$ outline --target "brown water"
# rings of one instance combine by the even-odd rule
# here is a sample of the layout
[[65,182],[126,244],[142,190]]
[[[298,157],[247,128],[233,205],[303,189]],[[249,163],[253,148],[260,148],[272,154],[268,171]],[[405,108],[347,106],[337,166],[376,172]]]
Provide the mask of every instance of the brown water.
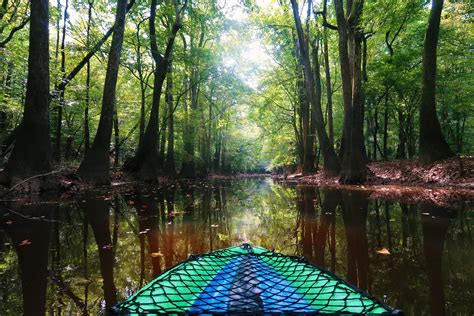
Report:
[[201,253],[246,242],[293,255],[299,255],[337,274],[408,315],[472,315],[474,311],[474,251],[472,234],[474,210],[467,201],[457,208],[444,208],[368,199],[367,193],[331,190],[314,187],[281,186],[266,179],[250,179],[191,186],[173,186],[165,188],[137,188],[126,193],[114,195],[90,193],[72,200],[0,204],[0,315],[43,315],[98,314],[138,289],[164,270],[185,259],[192,253]]

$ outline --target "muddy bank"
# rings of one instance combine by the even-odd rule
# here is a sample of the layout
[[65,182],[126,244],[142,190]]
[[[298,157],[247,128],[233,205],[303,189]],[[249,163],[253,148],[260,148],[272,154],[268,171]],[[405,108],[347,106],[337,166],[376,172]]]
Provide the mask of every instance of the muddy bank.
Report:
[[409,203],[431,202],[437,205],[444,206],[452,204],[466,203],[474,204],[474,157],[457,157],[433,164],[424,166],[415,160],[407,160],[380,162],[372,162],[368,164],[369,174],[368,181],[362,185],[340,185],[337,177],[328,178],[321,172],[309,175],[294,174],[276,175],[272,176],[275,181],[295,183],[301,185],[313,185],[352,190],[365,190],[370,191],[370,197],[403,201]]
[[[370,185],[401,185],[431,187],[456,187],[468,189],[474,189],[474,157],[457,157],[429,165],[424,166],[416,160],[405,160],[372,162],[368,164],[368,171],[369,175],[368,180],[365,184]],[[303,184],[309,184],[330,186],[339,185],[337,177],[331,178],[326,177],[321,171],[317,173],[308,175],[296,174],[285,174],[273,175],[274,180],[288,181],[292,181]]]

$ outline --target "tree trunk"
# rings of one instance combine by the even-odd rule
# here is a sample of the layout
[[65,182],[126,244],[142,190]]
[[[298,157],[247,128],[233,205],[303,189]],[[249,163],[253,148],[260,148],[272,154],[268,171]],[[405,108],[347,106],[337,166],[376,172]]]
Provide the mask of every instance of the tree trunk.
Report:
[[7,163],[4,175],[0,176],[0,183],[10,184],[24,178],[51,171],[52,165],[52,157],[50,135],[49,100],[49,31],[48,27],[49,19],[49,4],[47,0],[31,1],[31,14],[29,43],[28,73],[25,104],[22,123],[17,135],[15,145]]
[[298,6],[296,0],[291,0],[293,14],[298,35],[299,48],[305,74],[306,85],[310,102],[315,112],[316,129],[320,146],[324,160],[324,172],[329,176],[335,176],[339,174],[340,168],[339,162],[325,130],[323,116],[321,107],[319,105],[316,94],[314,89],[315,85],[314,80],[314,73],[311,67],[310,59],[307,45],[304,36],[298,11]]
[[324,60],[326,87],[326,95],[327,101],[326,105],[327,113],[327,120],[328,124],[329,140],[332,146],[334,147],[334,134],[333,105],[332,96],[331,77],[330,73],[329,54],[328,48],[327,33],[326,28],[323,37],[323,50]]
[[[186,136],[184,147],[184,154],[182,166],[180,173],[180,177],[189,178],[195,178],[196,176],[195,156],[196,128],[194,124],[197,121],[196,117],[198,113],[199,85],[200,75],[198,68],[194,67],[191,72],[190,80],[189,81],[191,94],[189,107],[187,111],[187,116],[185,130],[187,135]],[[191,37],[191,43],[190,52],[193,52],[196,48],[202,48],[204,41],[204,33],[201,33],[198,45],[197,47],[193,47],[193,40]]]
[[444,0],[433,0],[432,4],[425,37],[423,56],[423,81],[419,120],[420,127],[419,144],[419,154],[420,160],[424,163],[430,163],[450,157],[454,155],[446,141],[442,133],[436,110],[435,89],[436,91],[436,72],[437,48],[441,14]]
[[[62,128],[63,110],[65,103],[65,87],[59,91],[59,99],[57,109],[56,125],[55,140],[55,151],[54,153],[56,162],[60,165],[61,159],[61,151],[62,143],[61,145]],[[65,79],[66,74],[65,69],[66,56],[65,51],[65,43],[67,27],[69,0],[65,0],[65,5],[63,18],[63,22],[61,44],[60,50],[61,60],[61,66],[60,70],[62,75],[62,80],[66,80]]]
[[386,162],[388,159],[388,125],[389,121],[388,102],[389,96],[388,89],[387,89],[385,94],[385,98],[384,117],[384,125],[383,144],[383,158]]
[[342,167],[340,178],[340,183],[358,183],[365,182],[367,175],[366,165],[367,161],[363,137],[363,116],[362,112],[363,100],[361,79],[361,45],[363,38],[362,31],[358,29],[357,23],[362,11],[363,1],[359,0],[352,3],[350,8],[352,20],[347,21],[343,8],[342,0],[334,0],[339,36],[339,52],[341,71],[342,85],[344,106],[343,149],[344,147]]
[[119,67],[120,57],[123,41],[127,0],[118,0],[116,14],[115,29],[109,54],[106,76],[104,86],[101,113],[98,129],[92,146],[85,155],[78,172],[80,177],[85,180],[93,183],[100,184],[110,183],[110,161],[109,157],[110,145],[113,123],[117,79]]
[[176,175],[175,154],[174,151],[174,110],[173,86],[173,82],[172,63],[171,60],[168,66],[168,71],[166,89],[166,100],[168,107],[168,112],[169,112],[167,124],[168,124],[168,132],[167,149],[164,168],[165,174],[170,177],[175,177]]
[[399,142],[397,148],[396,155],[395,159],[405,159],[406,157],[407,137],[405,129],[406,123],[406,119],[403,110],[399,109],[398,112],[398,136]]
[[177,13],[175,22],[169,36],[165,52],[163,56],[159,53],[157,45],[156,36],[155,24],[157,0],[152,0],[151,4],[149,24],[150,28],[150,44],[152,56],[156,64],[155,66],[152,103],[149,120],[144,134],[140,141],[135,155],[124,167],[125,170],[137,174],[138,177],[144,180],[155,180],[163,167],[159,163],[158,151],[159,121],[160,99],[172,51],[177,33],[182,26],[180,20],[179,12]]
[[301,172],[304,174],[309,174],[314,172],[314,160],[312,157],[313,148],[310,133],[311,135],[310,124],[310,106],[309,101],[307,95],[307,90],[304,75],[298,68],[298,72],[300,73],[300,77],[297,84],[298,88],[299,101],[300,109],[300,118],[302,122],[302,147],[300,150],[302,153],[302,168]]
[[118,117],[117,106],[115,106],[114,111],[114,118],[113,122],[114,134],[114,167],[118,167],[119,166],[120,152],[120,137],[119,122]]
[[[311,165],[314,171],[315,169],[315,152],[316,146],[315,142],[316,140],[314,136],[316,132],[317,118],[317,108],[321,109],[322,91],[321,79],[320,74],[319,51],[319,38],[320,36],[319,33],[312,43],[312,53],[314,80],[314,89],[316,106],[313,106],[311,110],[311,133],[310,137],[311,151]],[[329,142],[331,147],[333,148],[332,143],[329,137]]]
[[[90,141],[89,118],[90,96],[90,60],[87,60],[86,67],[86,97],[85,101],[86,103],[84,111],[84,151],[87,152],[90,147]],[[88,10],[87,34],[86,42],[87,50],[90,50],[90,34],[92,15],[93,4],[93,0],[89,0],[88,5],[89,5]]]

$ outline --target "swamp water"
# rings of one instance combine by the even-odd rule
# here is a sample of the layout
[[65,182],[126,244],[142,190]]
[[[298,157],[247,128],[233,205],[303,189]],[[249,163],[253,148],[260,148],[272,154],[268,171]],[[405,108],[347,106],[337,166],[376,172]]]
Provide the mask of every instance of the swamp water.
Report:
[[193,253],[202,253],[247,242],[286,254],[303,256],[312,262],[333,272],[408,315],[472,315],[474,311],[474,269],[473,224],[474,210],[468,200],[452,208],[444,208],[425,203],[420,205],[369,199],[370,192],[334,190],[307,186],[279,185],[268,179],[245,179],[232,181],[211,182],[198,185],[139,188],[116,194],[90,193],[78,197],[36,202],[12,202],[0,204],[0,315],[74,315],[103,313],[107,308],[129,296],[167,268],[186,259]]

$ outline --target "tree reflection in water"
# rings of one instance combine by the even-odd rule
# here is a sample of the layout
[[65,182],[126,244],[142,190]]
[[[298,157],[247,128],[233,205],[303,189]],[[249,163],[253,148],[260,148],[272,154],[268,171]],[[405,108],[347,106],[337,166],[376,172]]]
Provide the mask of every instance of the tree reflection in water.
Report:
[[473,211],[466,203],[463,209],[449,209],[369,199],[366,191],[345,191],[304,186],[283,186],[264,180],[245,181],[171,185],[162,188],[138,187],[123,195],[107,195],[92,192],[75,201],[55,201],[51,203],[29,204],[11,203],[0,205],[2,216],[0,235],[0,315],[59,313],[98,314],[102,301],[108,307],[130,295],[164,270],[185,259],[192,253],[203,253],[247,241],[286,253],[304,256],[313,262],[336,273],[379,298],[411,315],[433,314],[438,315],[453,313],[468,315],[474,310],[473,293],[474,284],[472,234]]
[[450,223],[450,218],[455,216],[455,212],[449,209],[434,206],[427,204],[421,205],[422,219],[423,245],[425,261],[429,285],[431,312],[432,316],[446,315],[446,303],[443,282],[442,260],[444,247],[446,236]]
[[117,292],[114,280],[114,254],[110,228],[110,202],[102,197],[91,197],[90,193],[79,202],[79,204],[82,210],[87,217],[90,226],[93,232],[99,255],[100,269],[103,282],[103,286],[105,305],[107,309],[111,307],[117,303]]
[[[22,310],[24,315],[44,315],[46,311],[46,301],[48,266],[48,251],[49,247],[52,222],[46,218],[48,213],[45,205],[22,205],[14,204],[7,207],[16,213],[9,212],[2,220],[2,227],[8,235],[15,250],[18,259],[17,263],[21,280],[22,298]],[[0,305],[7,307],[8,302],[3,302]],[[19,211],[21,207],[21,214]]]

